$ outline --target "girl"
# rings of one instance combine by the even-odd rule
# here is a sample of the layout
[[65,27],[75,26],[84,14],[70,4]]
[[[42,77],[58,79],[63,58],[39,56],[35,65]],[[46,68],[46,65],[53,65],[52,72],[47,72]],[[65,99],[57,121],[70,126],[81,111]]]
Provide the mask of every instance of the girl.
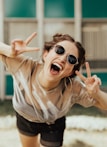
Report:
[[[23,147],[40,147],[38,146],[47,147],[61,147],[63,143],[63,135],[65,127],[65,117],[67,113],[72,107],[76,103],[77,103],[85,107],[95,106],[102,109],[107,110],[107,101],[106,94],[100,90],[99,85],[101,84],[100,79],[96,76],[91,76],[90,68],[88,62],[86,65],[87,77],[85,77],[79,72],[80,68],[85,62],[85,51],[81,44],[75,41],[72,37],[67,34],[58,34],[54,35],[52,40],[48,42],[45,42],[42,56],[42,60],[37,61],[23,55],[22,53],[30,51],[38,51],[38,48],[33,48],[27,47],[28,43],[35,37],[36,33],[34,33],[24,41],[22,40],[14,40],[11,45],[7,45],[3,43],[0,43],[0,59],[4,63],[8,70],[11,74],[13,78],[14,83],[14,87],[13,106],[16,112],[17,122],[17,128],[18,128],[22,144]],[[81,80],[77,79],[76,76],[77,74]]]

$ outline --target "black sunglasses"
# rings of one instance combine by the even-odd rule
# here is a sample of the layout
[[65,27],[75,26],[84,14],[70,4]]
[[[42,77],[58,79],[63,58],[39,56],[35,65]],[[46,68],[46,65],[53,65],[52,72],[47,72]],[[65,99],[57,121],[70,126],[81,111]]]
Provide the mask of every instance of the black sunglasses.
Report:
[[[67,58],[68,63],[73,64],[78,64],[78,59],[73,55],[68,55]],[[65,52],[64,46],[63,48],[61,45],[56,45],[55,48],[55,52],[60,55],[63,55]]]

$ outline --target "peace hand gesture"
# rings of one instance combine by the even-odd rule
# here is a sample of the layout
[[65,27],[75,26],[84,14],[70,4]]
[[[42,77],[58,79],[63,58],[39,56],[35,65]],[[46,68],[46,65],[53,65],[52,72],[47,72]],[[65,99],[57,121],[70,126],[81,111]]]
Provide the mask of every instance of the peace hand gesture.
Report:
[[86,64],[86,69],[87,77],[86,77],[83,75],[78,71],[76,71],[76,75],[82,80],[85,85],[86,89],[87,89],[88,93],[92,95],[97,93],[99,89],[99,85],[101,85],[101,80],[95,75],[91,76],[91,72],[90,67],[88,62],[86,62],[85,66]]
[[37,34],[35,32],[29,36],[25,41],[17,39],[13,40],[11,43],[11,56],[13,56],[13,57],[23,53],[26,52],[34,51],[38,51],[39,49],[40,48],[30,47],[27,46],[31,41]]

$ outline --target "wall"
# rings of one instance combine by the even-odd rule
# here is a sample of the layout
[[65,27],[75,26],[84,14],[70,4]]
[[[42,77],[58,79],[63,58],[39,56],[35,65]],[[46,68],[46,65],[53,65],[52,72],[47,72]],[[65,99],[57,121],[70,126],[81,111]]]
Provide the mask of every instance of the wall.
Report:
[[[82,25],[82,42],[86,50],[87,55],[87,59],[91,62],[93,69],[98,68],[100,71],[100,68],[104,68],[104,70],[107,69],[106,65],[107,59],[107,40],[106,42],[107,34],[107,10],[106,8],[107,4],[107,0],[82,0],[82,18],[83,16]],[[36,31],[38,32],[38,21],[36,8],[37,4],[36,5],[36,0],[4,0],[4,39],[5,43],[10,43],[12,39],[16,38],[20,38],[24,39],[28,36],[33,32]],[[61,33],[68,33],[72,36],[74,37],[74,30],[75,26],[74,15],[75,17],[74,10],[74,0],[44,0],[44,10],[40,10],[44,12],[44,28],[43,32],[44,36],[44,40],[49,40],[51,36],[58,32]],[[11,76],[7,73],[9,72],[5,72],[6,77],[5,78],[5,92],[6,96],[13,95],[13,86]],[[32,41],[31,46],[38,46],[38,37]],[[27,54],[34,58],[38,58],[39,54],[29,53],[31,54]],[[100,63],[104,63],[102,67],[100,65],[98,61],[100,61]],[[103,81],[105,80],[105,76],[101,77]],[[106,85],[105,83],[104,86]]]

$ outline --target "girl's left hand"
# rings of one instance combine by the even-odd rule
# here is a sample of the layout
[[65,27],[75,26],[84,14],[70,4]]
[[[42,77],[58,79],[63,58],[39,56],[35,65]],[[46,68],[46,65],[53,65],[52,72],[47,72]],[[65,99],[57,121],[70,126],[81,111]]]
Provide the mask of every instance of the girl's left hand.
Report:
[[98,92],[100,88],[98,87],[101,85],[101,81],[100,78],[96,77],[98,76],[96,75],[91,76],[91,72],[90,67],[88,62],[86,62],[85,65],[86,65],[86,69],[87,77],[86,77],[83,75],[78,71],[76,71],[76,75],[82,80],[85,85],[86,89],[87,89],[88,93],[92,95],[97,93]]

